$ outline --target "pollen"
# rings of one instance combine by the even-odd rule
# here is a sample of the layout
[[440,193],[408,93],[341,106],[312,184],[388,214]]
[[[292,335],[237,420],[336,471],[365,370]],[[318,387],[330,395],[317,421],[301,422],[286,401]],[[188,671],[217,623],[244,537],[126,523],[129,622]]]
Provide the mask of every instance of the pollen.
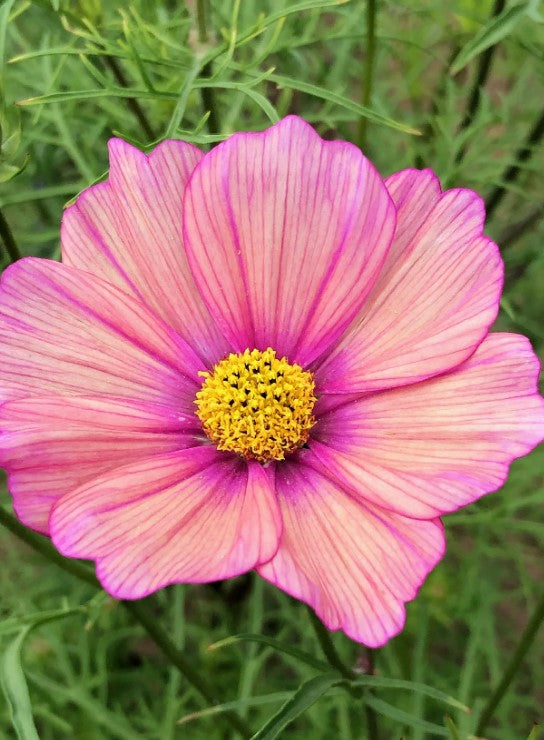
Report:
[[315,420],[312,412],[316,401],[314,380],[311,373],[303,370],[298,364],[288,362],[286,358],[278,359],[274,350],[269,348],[264,351],[246,349],[243,353],[230,355],[215,366],[212,371],[198,373],[204,378],[202,386],[196,395],[197,414],[208,437],[221,450],[231,451],[249,459],[253,459],[262,463],[272,460],[281,460],[305,444]]

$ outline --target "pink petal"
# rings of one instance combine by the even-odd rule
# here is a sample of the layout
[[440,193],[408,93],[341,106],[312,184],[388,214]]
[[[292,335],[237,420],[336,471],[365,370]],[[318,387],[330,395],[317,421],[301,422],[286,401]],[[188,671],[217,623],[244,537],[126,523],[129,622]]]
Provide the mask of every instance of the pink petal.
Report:
[[314,430],[316,438],[304,459],[306,463],[333,477],[356,496],[408,516],[426,518],[452,511],[502,486],[507,476],[509,465],[516,458],[526,454],[544,438],[544,401],[537,392],[538,361],[525,337],[512,334],[490,334],[468,361],[449,374],[411,386],[371,395],[341,407],[323,416]]
[[169,584],[177,582],[206,582],[238,575],[271,558],[276,551],[281,531],[281,521],[274,493],[274,468],[246,462],[206,446],[161,455],[126,466],[94,480],[61,499],[53,509],[50,525],[53,542],[63,554],[73,557],[91,558],[97,562],[97,574],[105,589],[118,598],[139,598]]
[[187,264],[182,237],[182,199],[188,179],[203,153],[195,147],[182,141],[166,141],[157,146],[149,157],[120,139],[113,139],[109,142],[110,170],[108,181],[87,189],[64,214],[61,231],[63,262],[96,275],[138,298],[154,311],[192,345],[202,358],[212,363],[229,349],[200,298]]
[[175,408],[155,404],[88,397],[45,396],[8,402],[0,406],[0,463],[9,473],[8,483],[18,517],[25,524],[44,533],[48,533],[48,520],[52,506],[60,498],[84,483],[116,467],[196,444],[198,430],[190,431],[187,422]]
[[356,147],[344,142],[323,142],[307,123],[291,115],[265,132],[237,134],[211,151],[197,166],[187,188],[184,209],[185,242],[194,277],[210,310],[237,351],[255,347],[260,349],[271,348],[304,366],[320,355],[342,332],[358,312],[374,282],[386,256],[395,222],[391,200],[377,172]]
[[330,393],[375,391],[422,380],[451,369],[469,357],[486,334],[497,314],[503,276],[503,265],[497,246],[483,234],[484,209],[481,199],[473,191],[459,189],[440,193],[438,182],[430,171],[408,170],[388,178],[387,185],[397,208],[397,229],[387,262],[359,318],[318,370],[316,376],[321,389]]
[[201,382],[197,374],[203,363],[176,334],[142,304],[116,288],[87,273],[47,260],[28,258],[16,263],[3,272],[0,296],[0,401],[32,395],[97,395],[168,404],[192,416],[194,412],[194,395]]
[[272,560],[258,569],[261,575],[293,596],[310,604],[330,630],[341,629],[350,637],[372,647],[379,647],[402,629],[405,618],[404,602],[412,600],[425,577],[443,555],[445,542],[440,520],[425,521],[413,520],[391,513],[369,504],[361,504],[349,496],[335,483],[303,465],[287,463],[277,469],[276,482],[284,528],[280,548]]

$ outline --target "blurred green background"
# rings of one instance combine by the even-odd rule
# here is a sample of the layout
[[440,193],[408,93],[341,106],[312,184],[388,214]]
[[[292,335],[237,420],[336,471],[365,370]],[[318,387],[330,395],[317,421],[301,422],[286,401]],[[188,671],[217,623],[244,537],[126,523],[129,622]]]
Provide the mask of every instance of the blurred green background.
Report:
[[[58,258],[62,208],[83,189],[107,174],[107,138],[117,134],[146,150],[165,137],[184,138],[206,149],[236,130],[260,130],[289,112],[304,116],[325,137],[358,142],[384,175],[409,166],[433,168],[445,187],[471,187],[488,203],[487,233],[499,243],[506,265],[506,286],[497,328],[526,333],[541,356],[544,349],[544,29],[544,10],[537,1],[365,2],[234,0],[211,1],[204,34],[192,2],[129,0],[124,3],[95,0],[5,0],[0,6],[0,209],[22,254]],[[445,519],[449,551],[410,606],[405,631],[374,656],[339,633],[333,639],[344,659],[364,672],[373,661],[376,676],[412,682],[401,689],[391,681],[373,691],[373,700],[381,738],[466,738],[474,735],[478,713],[495,686],[541,594],[544,577],[544,452],[542,448],[515,464],[503,490]],[[43,740],[62,738],[218,738],[234,736],[220,713],[177,723],[206,706],[120,605],[43,560],[9,533],[1,531],[1,636],[3,653],[1,671],[29,693],[35,726]],[[315,670],[273,646],[243,640],[209,651],[209,645],[237,633],[260,633],[317,656],[321,653],[305,607],[257,578],[247,576],[216,586],[173,586],[149,599],[149,608],[188,658],[215,682],[221,702],[231,701],[256,731]],[[501,740],[525,738],[544,716],[544,632],[538,636],[484,736]],[[365,700],[333,687],[283,731],[282,738],[367,738]],[[0,737],[16,737],[8,703],[0,698]],[[421,683],[440,690],[470,708],[470,712],[416,689]],[[67,612],[33,629],[22,644],[21,628],[42,621],[50,609]],[[374,45],[368,27],[375,21]]]

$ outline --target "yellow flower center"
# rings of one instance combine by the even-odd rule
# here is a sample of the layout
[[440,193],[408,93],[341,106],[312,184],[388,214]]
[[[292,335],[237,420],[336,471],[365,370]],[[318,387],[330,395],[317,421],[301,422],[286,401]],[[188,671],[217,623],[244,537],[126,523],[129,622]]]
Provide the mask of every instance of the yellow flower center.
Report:
[[242,354],[231,354],[215,366],[212,372],[199,372],[204,379],[201,389],[196,395],[197,414],[207,435],[219,450],[227,450],[260,462],[285,459],[286,455],[301,447],[308,439],[309,431],[315,423],[312,413],[316,399],[314,393],[315,385],[312,374],[303,370],[298,364],[291,364],[284,358],[278,360],[273,349],[269,348],[264,351],[246,349]]

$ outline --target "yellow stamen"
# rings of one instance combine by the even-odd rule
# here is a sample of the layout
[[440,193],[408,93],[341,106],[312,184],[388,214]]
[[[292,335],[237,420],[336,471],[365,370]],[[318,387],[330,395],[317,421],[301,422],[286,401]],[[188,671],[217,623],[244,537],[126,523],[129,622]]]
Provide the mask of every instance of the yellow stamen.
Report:
[[286,455],[304,445],[315,422],[312,414],[316,398],[314,394],[315,384],[311,373],[303,370],[298,364],[291,364],[284,358],[278,360],[273,349],[269,348],[264,351],[246,349],[242,354],[231,354],[215,366],[212,372],[199,372],[204,379],[201,389],[196,395],[197,414],[207,435],[220,450],[227,450],[260,462],[285,459]]

